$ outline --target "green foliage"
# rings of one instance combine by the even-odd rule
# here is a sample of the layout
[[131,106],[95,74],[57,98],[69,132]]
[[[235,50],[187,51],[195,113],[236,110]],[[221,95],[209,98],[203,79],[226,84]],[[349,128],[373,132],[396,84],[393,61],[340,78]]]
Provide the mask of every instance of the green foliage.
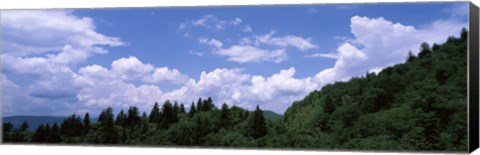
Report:
[[258,105],[257,105],[256,109],[253,114],[253,116],[250,121],[249,128],[249,134],[247,134],[255,139],[265,136],[267,133],[267,131],[262,109],[261,111]]
[[19,131],[27,131],[27,130],[29,127],[28,123],[25,119],[22,124],[20,126]]
[[14,127],[14,125],[10,122],[5,122],[7,123],[3,123],[2,128],[3,126],[3,133],[7,133],[12,131]]
[[91,125],[90,116],[88,112],[87,112],[84,117],[83,122],[84,127],[84,131],[83,133],[84,135],[88,133],[91,127]]
[[412,150],[463,151],[467,150],[466,108],[467,100],[466,79],[467,61],[466,46],[466,29],[463,30],[460,38],[451,37],[442,45],[434,44],[431,49],[427,43],[422,43],[418,57],[410,53],[406,63],[387,67],[377,74],[368,74],[360,78],[353,78],[347,82],[339,82],[324,86],[321,91],[314,91],[302,100],[295,102],[286,112],[282,123],[288,132],[300,135],[305,134],[326,135],[331,140],[323,145],[341,149]]

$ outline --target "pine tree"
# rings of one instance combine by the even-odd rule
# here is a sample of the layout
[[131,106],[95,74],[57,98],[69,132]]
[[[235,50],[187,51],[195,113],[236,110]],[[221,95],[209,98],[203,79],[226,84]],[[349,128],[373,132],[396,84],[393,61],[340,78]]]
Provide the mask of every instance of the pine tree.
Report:
[[156,101],[150,113],[149,120],[150,123],[159,123],[160,117],[159,119],[160,115],[160,110],[159,106],[157,102]]
[[101,133],[100,136],[99,142],[103,144],[116,144],[118,141],[118,134],[115,130],[114,126],[113,111],[111,107],[109,107],[104,110],[101,113],[99,117],[98,122],[100,123],[99,132]]
[[203,102],[201,98],[199,98],[197,102],[197,106],[195,107],[197,107],[197,111],[199,112],[204,111],[203,106]]
[[219,124],[220,128],[224,128],[225,129],[230,125],[229,120],[230,122],[230,114],[228,105],[225,103],[223,103],[222,106],[219,120]]
[[214,108],[213,102],[210,96],[208,99],[203,101],[203,109],[202,107],[203,111],[208,111],[212,110],[213,106]]
[[193,117],[193,116],[197,111],[194,103],[193,101],[190,107],[189,116],[189,117]]
[[168,99],[163,105],[162,108],[162,113],[161,128],[167,128],[172,124],[178,121],[178,117],[179,116],[175,115],[172,105]]
[[86,135],[89,131],[91,127],[90,124],[90,117],[88,112],[87,112],[84,117],[83,121],[84,127],[84,133],[82,134]]
[[423,42],[420,47],[420,51],[418,55],[419,58],[422,58],[431,53],[431,50],[428,43],[424,42]]
[[10,132],[13,130],[13,124],[11,122],[10,122],[3,123],[3,127],[2,125],[3,129],[3,134]]
[[267,131],[262,109],[261,111],[258,105],[257,106],[255,111],[254,111],[252,120],[250,121],[249,136],[253,137],[255,139],[265,136],[267,133]]
[[56,124],[58,123],[54,123],[52,127],[51,128],[48,133],[47,142],[54,143],[60,143],[61,141],[61,137],[58,125]]
[[146,120],[147,119],[147,115],[145,111],[142,113],[142,118],[140,118]]
[[181,104],[180,105],[180,113],[186,113],[186,111],[183,103]]
[[116,118],[115,124],[119,125],[123,127],[127,126],[126,125],[126,116],[122,108],[121,110],[118,114]]
[[178,104],[179,103],[175,101],[174,104],[173,109],[174,113],[178,113],[176,114],[180,113],[180,108]]
[[46,142],[47,136],[45,132],[45,128],[43,124],[39,126],[34,133],[31,140],[33,142]]
[[126,123],[128,127],[133,127],[139,124],[140,123],[140,119],[139,112],[138,108],[134,106],[131,106],[128,111],[127,117],[126,119]]
[[29,127],[28,123],[25,119],[22,124],[21,123],[19,131],[26,131]]
[[49,139],[48,139],[51,133],[51,128],[49,124],[47,123],[44,128],[44,134],[45,138],[44,141],[41,142],[45,142],[43,143],[48,142],[49,142]]
[[411,62],[411,61],[415,60],[416,57],[415,57],[411,51],[409,51],[407,59],[407,62]]
[[463,41],[467,41],[468,37],[468,31],[464,26],[461,31],[460,40]]

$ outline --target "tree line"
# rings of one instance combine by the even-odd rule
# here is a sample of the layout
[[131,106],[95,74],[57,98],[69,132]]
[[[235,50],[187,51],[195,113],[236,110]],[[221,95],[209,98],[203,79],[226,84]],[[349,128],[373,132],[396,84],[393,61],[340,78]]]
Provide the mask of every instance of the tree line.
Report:
[[[80,144],[116,144],[161,145],[205,145],[205,143],[214,144],[217,138],[221,138],[223,136],[212,134],[220,132],[226,133],[230,130],[242,130],[241,134],[244,138],[257,139],[267,134],[266,120],[263,115],[263,111],[257,106],[255,111],[251,112],[236,106],[229,107],[225,102],[220,109],[214,106],[213,101],[210,97],[204,100],[199,98],[196,104],[193,101],[188,112],[185,109],[184,104],[172,103],[168,100],[163,103],[161,108],[156,102],[148,115],[144,112],[140,114],[139,109],[134,106],[129,107],[127,111],[120,110],[115,116],[112,108],[106,108],[98,115],[98,119],[94,124],[90,119],[90,114],[86,113],[82,118],[75,114],[68,117],[59,125],[57,123],[41,125],[33,132],[27,132],[28,123],[24,122],[19,129],[13,130],[13,124],[9,123],[4,123],[4,142],[11,142],[53,143]],[[235,125],[240,123],[243,125],[235,127]]]

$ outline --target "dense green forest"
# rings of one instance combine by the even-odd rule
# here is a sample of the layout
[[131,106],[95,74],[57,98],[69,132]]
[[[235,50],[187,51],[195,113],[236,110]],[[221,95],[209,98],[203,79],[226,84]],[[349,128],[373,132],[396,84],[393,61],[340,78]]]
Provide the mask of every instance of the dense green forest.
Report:
[[28,121],[15,130],[11,123],[3,123],[4,142],[11,142],[82,144],[108,144],[154,146],[195,146],[218,147],[267,148],[334,149],[376,150],[467,151],[467,30],[463,29],[459,38],[450,36],[445,43],[430,45],[426,43],[421,44],[419,55],[409,54],[404,63],[385,68],[379,73],[367,73],[361,77],[354,77],[348,81],[329,84],[309,94],[302,100],[294,102],[281,118],[267,119],[259,107],[251,112],[236,106],[229,107],[225,103],[220,107],[215,107],[211,98],[203,99],[191,103],[187,111],[184,104],[168,101],[160,105],[156,103],[149,113],[139,111],[137,107],[132,107],[115,115],[111,108],[104,109],[96,121],[92,121],[88,113],[83,116],[71,115],[60,124],[42,124],[33,132],[27,131]]

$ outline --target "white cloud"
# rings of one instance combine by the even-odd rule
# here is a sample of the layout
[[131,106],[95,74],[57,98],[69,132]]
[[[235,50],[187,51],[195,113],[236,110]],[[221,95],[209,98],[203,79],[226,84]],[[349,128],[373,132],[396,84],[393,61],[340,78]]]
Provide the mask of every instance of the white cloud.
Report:
[[106,53],[106,50],[99,46],[121,46],[126,45],[118,38],[106,36],[95,31],[94,23],[92,19],[87,17],[78,17],[73,15],[71,11],[49,10],[51,11],[35,10],[23,10],[19,11],[2,11],[1,18],[1,23],[3,39],[2,51],[13,56],[29,56],[41,54],[49,52],[58,54],[50,54],[52,59],[56,62],[64,64],[77,63],[84,60],[88,57],[94,54],[101,54]]
[[238,45],[234,45],[229,48],[225,49],[218,49],[215,53],[221,56],[227,56],[229,61],[237,62],[240,63],[257,62],[264,61],[268,61],[272,62],[279,63],[286,60],[287,59],[287,55],[285,51],[286,50],[281,49],[273,50],[269,50],[261,49],[257,47],[245,45],[245,46]]
[[78,92],[77,97],[79,101],[85,103],[87,107],[112,107],[117,109],[122,108],[126,108],[134,105],[138,107],[142,110],[150,109],[154,102],[161,99],[162,92],[158,86],[150,85],[143,85],[136,87],[135,85],[127,83],[117,80],[106,82],[99,82],[94,85],[90,87],[85,87],[80,91]]
[[176,69],[171,69],[171,70],[167,67],[163,67],[159,68],[156,68],[154,72],[150,75],[144,76],[142,80],[142,81],[150,83],[166,82],[173,83],[181,83],[185,82],[188,78],[187,76],[182,74],[181,72]]
[[127,58],[121,58],[112,62],[111,67],[112,65],[112,72],[116,74],[122,78],[120,79],[129,80],[130,80],[142,77],[147,74],[154,70],[154,66],[150,64],[144,64],[139,60],[135,57],[131,56]]
[[285,36],[281,37],[273,37],[274,33],[276,32],[272,31],[269,33],[264,35],[256,36],[256,43],[258,44],[262,43],[263,44],[274,45],[282,47],[292,46],[302,51],[313,49],[317,49],[318,45],[313,44],[309,38],[304,38],[296,36],[290,35]]
[[282,70],[278,73],[271,76],[266,79],[261,76],[253,76],[251,80],[252,86],[249,87],[250,92],[257,98],[261,101],[266,102],[264,101],[269,101],[281,95],[294,95],[299,93],[302,95],[311,91],[312,91],[319,86],[313,82],[310,78],[302,79],[297,79],[293,77],[296,71],[295,68],[292,67],[286,70]]
[[338,59],[339,57],[337,54],[333,53],[313,53],[315,54],[308,55],[305,57],[316,58],[327,58],[334,59]]
[[354,36],[353,39],[345,42],[337,48],[337,60],[332,68],[326,69],[318,73],[315,77],[318,83],[324,84],[339,80],[346,80],[353,76],[359,76],[363,74],[367,71],[378,71],[385,67],[399,63],[404,62],[407,55],[410,50],[415,54],[418,53],[419,46],[422,42],[426,42],[430,44],[435,43],[441,43],[445,41],[448,36],[458,35],[461,28],[468,24],[462,23],[452,20],[442,20],[436,21],[431,24],[418,28],[411,26],[398,23],[394,23],[383,18],[372,18],[355,16],[351,18],[351,31]]
[[220,48],[224,45],[223,44],[221,41],[214,39],[209,39],[211,40],[204,38],[203,38],[199,39],[199,41],[200,43],[212,46],[216,48]]
[[[244,37],[240,39],[238,45],[233,45],[227,48],[223,48],[224,44],[220,41],[216,39],[209,39],[203,38],[199,39],[199,43],[208,45],[214,47],[213,52],[218,55],[228,57],[228,60],[239,63],[260,62],[264,61],[269,62],[279,63],[287,60],[288,57],[286,51],[285,47],[292,46],[297,48],[302,51],[312,49],[318,48],[318,46],[311,43],[310,39],[306,39],[296,36],[289,35],[282,37],[272,37],[275,32],[273,31],[267,34],[260,36],[255,36],[250,38]],[[275,49],[271,49],[263,48],[259,47],[265,44],[272,45],[278,47]]]
[[12,56],[7,53],[1,54],[2,65],[3,71],[8,73],[32,75],[40,77],[51,77],[52,74],[65,73],[70,74],[71,72],[70,68],[67,66],[57,64],[44,57],[18,57]]
[[162,99],[177,100],[187,104],[197,100],[200,97],[204,98],[208,97],[212,97],[218,108],[225,102],[230,105],[235,105],[250,109],[254,109],[256,105],[260,105],[280,113],[284,111],[294,100],[298,100],[302,98],[308,93],[318,88],[317,84],[313,82],[311,78],[306,78],[300,79],[293,77],[296,71],[293,67],[281,71],[268,77],[264,77],[259,75],[252,75],[245,73],[243,69],[233,68],[234,69],[218,68],[210,72],[202,72],[197,83],[195,80],[191,79],[181,88],[169,92],[165,92],[162,96]]
[[188,27],[202,27],[209,30],[223,30],[227,28],[227,26],[235,26],[239,25],[244,21],[240,18],[238,18],[238,17],[231,20],[225,20],[221,19],[216,16],[209,14],[207,15],[205,15],[198,19],[190,21],[191,22],[183,23],[179,24],[178,28],[176,28],[180,31],[185,29]]
[[179,26],[177,28],[178,31],[182,31],[183,30],[188,26],[184,23],[183,23],[179,24]]
[[108,69],[98,65],[89,65],[91,66],[87,66],[80,68],[78,72],[80,75],[74,77],[76,82],[77,83],[81,85],[87,85],[92,86],[98,82],[107,82],[116,79],[117,77],[109,70]]
[[232,20],[231,19],[230,24],[234,25],[238,25],[238,24],[242,23],[243,20],[239,18],[236,18]]
[[253,31],[251,26],[250,25],[246,25],[243,30],[243,32],[252,32]]
[[195,55],[201,57],[203,56],[203,53],[200,52],[188,51],[189,54]]

